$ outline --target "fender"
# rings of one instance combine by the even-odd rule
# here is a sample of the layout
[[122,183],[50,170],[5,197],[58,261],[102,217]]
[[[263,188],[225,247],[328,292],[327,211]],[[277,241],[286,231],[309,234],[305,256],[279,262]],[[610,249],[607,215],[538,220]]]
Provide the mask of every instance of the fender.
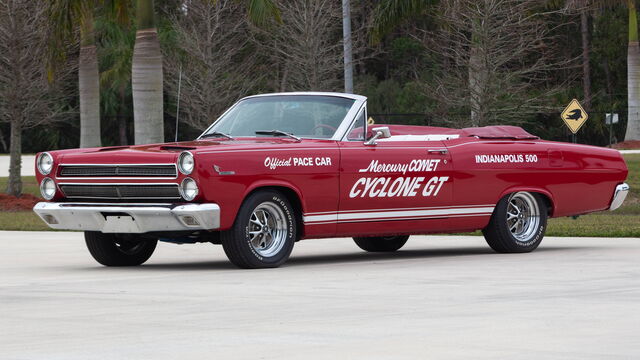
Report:
[[497,204],[500,199],[507,195],[511,193],[522,191],[539,193],[545,195],[549,199],[550,203],[550,210],[549,208],[550,215],[548,216],[552,217],[555,211],[556,205],[555,198],[552,193],[545,189],[537,187],[525,186],[515,186],[507,188],[503,191],[495,202]]
[[249,194],[258,188],[267,187],[282,187],[287,188],[293,191],[297,196],[300,202],[302,209],[300,209],[304,212],[306,208],[304,197],[301,192],[299,188],[290,182],[282,180],[257,180],[252,183],[246,188],[244,193],[242,197],[243,201]]

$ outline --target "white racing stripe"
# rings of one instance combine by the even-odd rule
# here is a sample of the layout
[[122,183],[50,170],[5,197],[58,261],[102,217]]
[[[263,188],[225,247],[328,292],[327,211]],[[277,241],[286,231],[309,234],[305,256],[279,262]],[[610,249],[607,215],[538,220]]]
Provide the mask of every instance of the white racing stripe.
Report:
[[337,212],[331,213],[305,214],[303,218],[305,224],[322,224],[338,222],[355,222],[385,220],[398,220],[421,219],[464,216],[484,216],[489,215],[493,212],[494,206],[478,206],[474,207],[461,207],[414,209],[410,210],[392,209],[383,209]]

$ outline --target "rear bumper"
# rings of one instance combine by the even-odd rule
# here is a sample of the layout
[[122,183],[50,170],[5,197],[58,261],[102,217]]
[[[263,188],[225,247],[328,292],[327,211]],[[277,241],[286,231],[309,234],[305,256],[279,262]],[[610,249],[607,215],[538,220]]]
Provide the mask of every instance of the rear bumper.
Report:
[[203,204],[114,204],[92,203],[65,203],[39,202],[33,209],[36,214],[52,228],[57,229],[89,231],[99,231],[105,233],[139,233],[168,231],[211,230],[219,228],[220,224],[220,207],[216,204],[211,203]]
[[620,207],[624,201],[629,191],[629,185],[625,183],[618,185],[617,186],[614,192],[613,199],[610,206],[609,210],[614,210]]

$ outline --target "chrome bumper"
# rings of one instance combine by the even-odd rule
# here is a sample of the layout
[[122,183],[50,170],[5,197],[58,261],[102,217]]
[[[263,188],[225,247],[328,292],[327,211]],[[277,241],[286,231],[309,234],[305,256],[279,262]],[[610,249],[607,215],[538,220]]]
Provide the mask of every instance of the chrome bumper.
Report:
[[163,204],[113,204],[91,203],[63,203],[41,202],[34,206],[34,212],[52,228],[57,229],[89,231],[99,231],[105,233],[137,233],[169,231],[200,230],[208,230],[220,228],[220,207],[216,204],[187,204],[183,205]]
[[625,183],[618,185],[617,186],[614,192],[613,199],[610,206],[609,210],[613,211],[614,210],[620,207],[624,201],[629,191],[629,185]]

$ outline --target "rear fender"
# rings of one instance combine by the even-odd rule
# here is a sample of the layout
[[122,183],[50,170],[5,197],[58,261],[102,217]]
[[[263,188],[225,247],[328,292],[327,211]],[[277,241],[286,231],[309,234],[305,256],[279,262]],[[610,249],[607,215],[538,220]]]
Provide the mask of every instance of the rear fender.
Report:
[[545,189],[536,187],[515,186],[506,189],[501,193],[499,197],[495,202],[497,204],[500,199],[509,194],[522,191],[542,194],[547,198],[549,207],[548,212],[549,210],[549,216],[553,217],[555,206],[555,201],[554,197],[551,192]]

